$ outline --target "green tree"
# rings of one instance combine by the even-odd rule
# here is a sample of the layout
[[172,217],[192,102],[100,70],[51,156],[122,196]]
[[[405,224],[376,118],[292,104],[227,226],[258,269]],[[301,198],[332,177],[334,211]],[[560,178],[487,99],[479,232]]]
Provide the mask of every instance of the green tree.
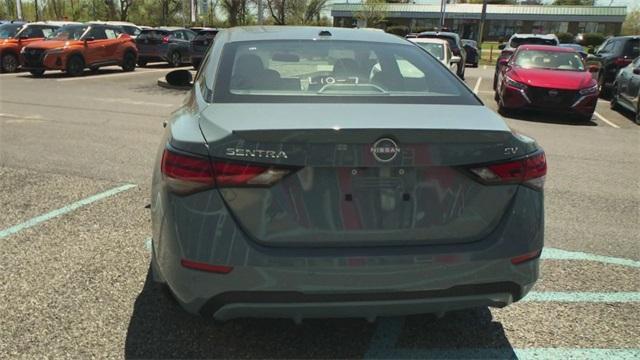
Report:
[[629,12],[622,26],[622,34],[627,35],[635,35],[640,34],[640,9],[636,9]]
[[355,13],[355,18],[361,21],[368,27],[374,27],[378,26],[384,22],[386,16],[385,7],[386,9],[386,4],[384,0],[364,0],[362,6],[362,10]]

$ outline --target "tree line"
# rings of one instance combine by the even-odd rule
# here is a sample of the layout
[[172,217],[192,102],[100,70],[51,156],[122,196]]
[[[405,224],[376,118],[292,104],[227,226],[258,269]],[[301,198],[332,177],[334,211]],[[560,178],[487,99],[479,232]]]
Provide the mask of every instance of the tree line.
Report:
[[[58,20],[77,21],[104,20],[129,21],[140,25],[159,26],[171,26],[202,25],[219,27],[256,24],[258,20],[258,1],[262,1],[264,23],[280,25],[329,25],[330,21],[326,16],[327,4],[328,0],[198,0],[200,13],[197,13],[195,24],[191,24],[191,9],[189,0],[22,0],[22,16],[25,21]],[[16,0],[0,0],[0,19],[16,19]]]

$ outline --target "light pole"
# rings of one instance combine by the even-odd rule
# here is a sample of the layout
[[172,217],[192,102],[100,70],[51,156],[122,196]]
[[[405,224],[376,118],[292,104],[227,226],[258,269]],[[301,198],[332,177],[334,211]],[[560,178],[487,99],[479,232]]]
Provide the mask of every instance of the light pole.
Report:
[[22,13],[22,7],[21,0],[16,0],[16,15],[18,20],[23,20]]
[[483,40],[483,36],[484,28],[486,17],[486,11],[488,0],[483,0],[483,3],[479,28],[478,38],[477,42],[480,47]]

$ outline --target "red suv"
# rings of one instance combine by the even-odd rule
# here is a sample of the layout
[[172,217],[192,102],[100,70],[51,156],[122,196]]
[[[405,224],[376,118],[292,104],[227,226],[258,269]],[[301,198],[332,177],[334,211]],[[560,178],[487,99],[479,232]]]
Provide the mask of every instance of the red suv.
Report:
[[105,24],[84,24],[63,26],[44,40],[36,42],[24,47],[21,52],[21,65],[35,76],[40,76],[47,70],[62,70],[71,76],[80,76],[86,67],[96,72],[100,66],[119,65],[125,71],[134,71],[137,60],[137,49],[132,38],[119,27]]
[[19,55],[22,48],[30,43],[41,40],[55,31],[59,26],[54,24],[42,22],[40,23],[32,23],[28,24],[20,23],[11,23],[0,25],[0,67],[3,72],[14,72],[18,69],[19,63]]

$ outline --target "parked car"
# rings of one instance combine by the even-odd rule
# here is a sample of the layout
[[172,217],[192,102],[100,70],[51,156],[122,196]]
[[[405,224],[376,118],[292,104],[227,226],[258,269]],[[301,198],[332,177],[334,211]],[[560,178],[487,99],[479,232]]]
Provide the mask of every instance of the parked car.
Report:
[[[359,317],[368,318],[449,311],[480,306],[504,306],[524,298],[537,280],[544,233],[543,192],[546,163],[544,152],[533,139],[513,133],[501,117],[483,105],[470,89],[433,57],[399,37],[384,32],[336,28],[265,26],[222,30],[203,62],[189,101],[169,119],[156,156],[151,193],[152,243],[151,278],[165,285],[185,310],[218,320],[240,317],[283,317],[298,320],[313,317]],[[171,85],[190,84],[189,70],[174,70]],[[382,70],[372,76],[374,66]]]
[[101,24],[82,24],[78,25],[67,25],[58,29],[44,40],[38,41],[23,47],[21,54],[21,65],[35,76],[41,76],[47,70],[62,70],[72,77],[82,75],[85,68],[97,71],[101,66],[118,65],[122,67],[123,71],[134,71],[137,57],[137,50],[133,41],[129,35],[123,32],[120,27]]
[[498,77],[498,84],[495,96],[501,113],[516,109],[533,109],[570,114],[582,121],[590,121],[595,110],[598,96],[598,86],[591,73],[597,71],[596,67],[587,68],[579,53],[572,49],[563,47],[542,45],[521,45],[509,59],[502,59],[501,72]]
[[442,39],[428,38],[410,38],[409,40],[424,49],[439,60],[452,71],[457,74],[459,66],[464,66],[461,62],[461,58],[453,54],[447,41]]
[[149,30],[142,30],[136,41],[139,53],[138,66],[145,66],[149,62],[165,62],[174,67],[180,66],[181,64],[190,62],[190,42],[195,38],[196,33],[188,29],[182,28],[156,28]]
[[561,47],[570,48],[576,50],[580,55],[583,60],[585,60],[587,58],[588,54],[580,44],[570,43],[562,43],[558,45]]
[[40,41],[60,27],[55,24],[42,22],[36,23],[12,23],[0,25],[0,69],[4,72],[16,72],[20,64],[20,53],[23,47],[36,41]]
[[[458,34],[452,32],[430,31],[418,33],[418,38],[438,38],[443,39],[449,42],[449,45],[454,55],[461,58],[461,64],[466,64],[467,58],[466,52],[460,38]],[[465,66],[459,66],[457,74],[461,79],[464,79],[465,71]]]
[[208,49],[214,41],[214,39],[219,30],[210,28],[200,30],[197,34],[191,41],[190,48],[191,62],[194,68],[198,69],[201,62]]
[[493,89],[495,90],[497,86],[497,81],[500,70],[501,63],[504,63],[504,59],[509,59],[519,46],[527,44],[538,45],[558,46],[559,41],[556,35],[550,34],[545,35],[541,34],[513,34],[507,43],[501,44],[497,47],[501,50],[501,52],[497,60],[495,70],[493,82]]
[[96,21],[91,23],[95,23],[107,25],[117,26],[121,27],[124,32],[134,39],[138,36],[141,31],[141,28],[134,24],[129,22],[118,21],[114,21],[100,22]]
[[461,40],[467,56],[465,64],[470,66],[476,68],[478,67],[481,56],[481,50],[478,46],[477,42],[473,40],[467,39],[463,39]]
[[640,125],[640,57],[637,57],[633,62],[619,72],[615,80],[612,88],[611,107],[614,109],[625,108],[635,113],[635,122]]
[[640,36],[628,36],[612,37],[606,40],[598,49],[595,53],[587,57],[587,63],[597,65],[600,69],[597,76],[600,93],[604,96],[608,95],[619,70],[630,64],[636,57],[640,56]]

